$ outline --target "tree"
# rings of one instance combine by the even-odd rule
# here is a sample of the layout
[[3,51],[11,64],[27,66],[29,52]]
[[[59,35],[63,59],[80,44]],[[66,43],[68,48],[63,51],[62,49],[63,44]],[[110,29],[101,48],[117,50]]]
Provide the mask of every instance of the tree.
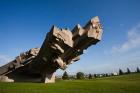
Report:
[[62,79],[65,80],[69,78],[67,73],[66,70],[63,74]]
[[90,79],[92,79],[92,75],[90,73],[88,77]]
[[124,74],[122,70],[120,68],[119,70],[119,75],[123,75]]
[[140,68],[139,70],[138,66],[136,72],[139,73],[140,72]]
[[84,79],[84,73],[82,72],[78,72],[76,75],[77,79]]
[[125,73],[130,74],[131,72],[129,68],[128,68],[127,67],[127,72]]
[[93,75],[95,79],[97,76],[96,74]]
[[108,77],[108,74],[106,72],[105,77]]

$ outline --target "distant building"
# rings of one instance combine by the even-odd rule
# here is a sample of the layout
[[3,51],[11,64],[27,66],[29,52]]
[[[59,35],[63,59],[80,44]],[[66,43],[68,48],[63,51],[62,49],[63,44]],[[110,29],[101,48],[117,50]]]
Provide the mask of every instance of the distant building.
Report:
[[115,76],[120,75],[116,72],[114,72],[113,75]]

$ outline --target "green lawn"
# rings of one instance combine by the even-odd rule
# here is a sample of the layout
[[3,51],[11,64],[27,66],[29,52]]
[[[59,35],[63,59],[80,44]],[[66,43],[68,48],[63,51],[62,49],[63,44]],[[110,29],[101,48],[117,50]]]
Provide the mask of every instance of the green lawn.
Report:
[[33,83],[0,83],[0,93],[140,93],[140,74],[132,74],[128,75],[125,75],[113,77],[103,78],[94,79],[90,80],[74,80],[60,81],[56,81],[56,83],[52,84]]

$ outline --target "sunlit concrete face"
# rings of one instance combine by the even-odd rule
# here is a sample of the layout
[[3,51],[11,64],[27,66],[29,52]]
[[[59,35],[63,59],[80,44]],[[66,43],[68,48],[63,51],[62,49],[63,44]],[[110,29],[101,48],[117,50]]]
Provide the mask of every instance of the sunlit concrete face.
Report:
[[71,31],[68,29],[60,29],[55,26],[52,27],[49,33],[47,33],[46,37],[41,47],[42,48],[34,48],[24,53],[23,53],[16,57],[16,59],[1,67],[0,68],[0,75],[6,77],[8,83],[8,79],[6,76],[10,77],[9,80],[13,79],[13,81],[15,81],[17,80],[13,77],[11,77],[13,73],[14,74],[22,73],[26,75],[32,76],[33,79],[35,75],[40,77],[40,81],[46,83],[54,83],[55,81],[55,74],[56,70],[60,68],[60,69],[64,70],[67,68],[67,64],[68,65],[79,60],[80,59],[80,55],[84,53],[82,52],[87,49],[89,46],[94,45],[101,40],[102,34],[103,33],[101,24],[98,17],[94,17],[83,27],[82,28],[79,24],[75,26],[73,30]]

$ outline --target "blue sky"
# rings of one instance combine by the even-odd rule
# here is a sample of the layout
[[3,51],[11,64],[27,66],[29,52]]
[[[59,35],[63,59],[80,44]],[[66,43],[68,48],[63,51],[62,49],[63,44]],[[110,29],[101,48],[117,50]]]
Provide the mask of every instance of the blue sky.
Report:
[[[60,28],[65,28],[67,27],[72,30],[74,26],[79,23],[84,26],[88,20],[95,16],[99,16],[104,31],[102,41],[95,46],[91,46],[86,52],[86,53],[81,56],[81,60],[69,66],[66,71],[71,74],[75,73],[78,71],[82,71],[86,73],[100,73],[113,72],[117,72],[119,68],[123,69],[125,71],[128,66],[133,72],[136,67],[140,67],[140,9],[140,0],[0,0],[0,65],[2,65],[9,61],[13,59],[22,52],[24,52],[32,48],[36,47],[40,47],[44,39],[46,34],[50,29],[53,24]],[[58,69],[57,74],[61,74],[64,72]]]

